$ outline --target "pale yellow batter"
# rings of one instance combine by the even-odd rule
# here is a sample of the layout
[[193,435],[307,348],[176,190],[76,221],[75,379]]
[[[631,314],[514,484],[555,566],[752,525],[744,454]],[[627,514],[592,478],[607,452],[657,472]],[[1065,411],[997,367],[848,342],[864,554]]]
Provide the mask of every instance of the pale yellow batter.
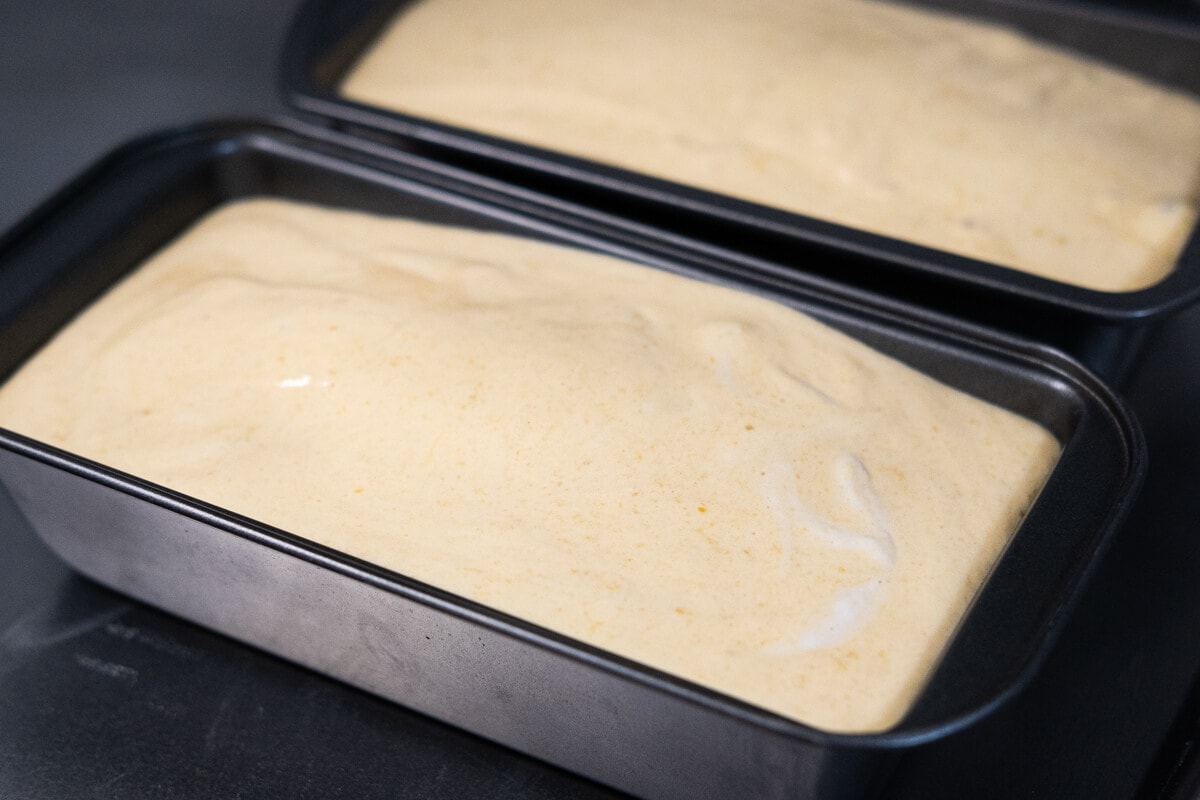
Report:
[[1132,290],[1156,283],[1169,272],[1196,217],[1200,186],[1200,102],[999,29],[907,7],[861,0],[570,0],[423,0],[404,10],[347,78],[341,90],[352,99],[591,159],[988,261],[1072,284],[1108,291]]
[[521,239],[264,199],[221,208],[148,262],[70,325],[0,390],[0,425],[144,477],[816,726],[853,731],[886,728],[905,712],[966,606],[1058,457],[1058,443],[1038,425],[941,385],[778,302],[608,257]]

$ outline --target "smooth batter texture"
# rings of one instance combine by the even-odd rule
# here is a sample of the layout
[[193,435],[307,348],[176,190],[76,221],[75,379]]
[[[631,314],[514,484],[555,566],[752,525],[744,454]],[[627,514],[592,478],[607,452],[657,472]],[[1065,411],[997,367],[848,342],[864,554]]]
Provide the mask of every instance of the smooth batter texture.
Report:
[[341,89],[349,99],[587,158],[1095,289],[1126,292],[1156,283],[1169,273],[1196,218],[1200,186],[1200,102],[1001,29],[903,6],[857,0],[595,0],[504,2],[497,0],[423,0],[405,8],[349,74]]
[[943,386],[786,306],[756,296],[609,257],[518,238],[266,200],[249,200],[216,211],[99,300],[0,389],[0,424],[810,724],[839,731],[884,729],[903,715],[971,598],[1057,459],[1058,443],[1038,425]]

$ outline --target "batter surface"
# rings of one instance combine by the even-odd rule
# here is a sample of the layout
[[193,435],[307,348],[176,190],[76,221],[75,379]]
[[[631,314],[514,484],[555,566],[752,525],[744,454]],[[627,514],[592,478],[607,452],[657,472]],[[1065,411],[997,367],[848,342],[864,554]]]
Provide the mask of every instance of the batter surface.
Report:
[[1200,186],[1200,102],[1007,31],[913,8],[861,0],[692,0],[532,0],[515,4],[488,0],[423,0],[405,8],[345,80],[341,91],[351,99],[567,153],[968,256],[1096,290],[1127,291],[1154,284],[1168,274],[1196,218]]
[[75,320],[0,389],[0,425],[187,493],[815,726],[854,731],[885,729],[907,709],[960,616],[1058,457],[1058,443],[1038,425],[946,387],[783,305],[756,296],[609,257],[517,238],[269,200],[250,200],[219,209],[154,257]]

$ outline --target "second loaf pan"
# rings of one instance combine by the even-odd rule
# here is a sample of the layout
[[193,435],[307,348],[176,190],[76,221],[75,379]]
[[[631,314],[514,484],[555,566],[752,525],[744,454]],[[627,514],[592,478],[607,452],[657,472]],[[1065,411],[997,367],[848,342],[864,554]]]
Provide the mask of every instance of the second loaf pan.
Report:
[[[735,198],[475,130],[351,101],[339,94],[339,83],[390,19],[412,5],[404,0],[309,0],[301,7],[285,51],[282,78],[287,101],[307,116],[401,148],[414,149],[615,212],[655,219],[655,224],[794,266],[799,271],[860,286],[1052,343],[1108,376],[1120,377],[1135,353],[1139,337],[1151,323],[1200,298],[1200,239],[1193,230],[1171,273],[1159,283],[1132,291],[1100,291],[1064,283],[1000,265]],[[1139,25],[1136,15],[1089,14],[1081,4],[1038,5],[942,0],[912,3],[994,19],[1185,91],[1200,95],[1200,53],[1194,31],[1168,20]]]
[[1046,349],[969,326],[947,324],[913,313],[887,313],[849,297],[800,287],[784,270],[733,254],[689,250],[647,229],[639,235],[522,192],[511,193],[415,158],[381,159],[337,137],[292,126],[230,125],[162,135],[124,149],[72,184],[0,245],[0,379],[7,375],[88,302],[209,209],[240,197],[266,195],[549,239],[739,286],[794,306],[959,389],[1032,418],[1050,429],[1064,446],[1060,462],[975,601],[910,712],[894,728],[879,734],[832,734],[789,720],[572,640],[271,527],[11,433],[0,431],[0,480],[35,530],[71,565],[100,582],[191,620],[509,746],[638,795],[650,797],[856,797],[875,789],[898,753],[932,739],[953,736],[1006,702],[1017,702],[1111,531],[1132,502],[1145,464],[1139,432],[1119,401],[1077,363]]

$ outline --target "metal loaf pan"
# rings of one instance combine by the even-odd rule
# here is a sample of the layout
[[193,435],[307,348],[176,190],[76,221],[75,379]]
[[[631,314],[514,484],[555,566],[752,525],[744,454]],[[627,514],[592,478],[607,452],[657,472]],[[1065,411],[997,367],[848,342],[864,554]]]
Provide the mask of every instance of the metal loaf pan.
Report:
[[606,224],[600,215],[576,216],[569,207],[399,154],[386,159],[339,136],[290,124],[231,123],[162,134],[125,147],[79,178],[0,243],[0,379],[7,375],[92,299],[211,207],[245,195],[269,195],[534,236],[613,253],[633,260],[762,293],[803,310],[952,385],[1038,420],[1059,436],[1064,448],[1061,461],[965,618],[909,714],[891,730],[867,736],[825,733],[663,674],[194,499],[0,429],[0,481],[32,526],[68,564],[98,581],[168,611],[468,730],[634,794],[650,797],[837,797],[869,794],[904,750],[960,732],[1019,694],[1053,641],[1056,628],[1141,482],[1144,456],[1139,430],[1119,402],[1089,371],[1051,350],[968,325],[877,307],[861,298],[802,287],[787,270],[740,255],[690,249],[671,237]]
[[[787,264],[804,273],[818,274],[1052,343],[1108,377],[1122,378],[1149,324],[1200,298],[1200,233],[1194,230],[1172,273],[1160,283],[1132,292],[1104,292],[1075,286],[990,263],[757,204],[484,133],[354,102],[337,94],[340,81],[386,23],[412,3],[407,0],[305,0],[285,46],[282,81],[286,102],[304,115],[402,149],[415,150],[619,213],[654,219],[657,225]],[[1008,0],[910,0],[910,4],[963,13],[1009,24],[1042,39],[1097,57],[1177,88],[1200,94],[1200,22],[1184,16],[1149,16],[1127,7],[1114,11],[1076,2],[1012,2]]]

